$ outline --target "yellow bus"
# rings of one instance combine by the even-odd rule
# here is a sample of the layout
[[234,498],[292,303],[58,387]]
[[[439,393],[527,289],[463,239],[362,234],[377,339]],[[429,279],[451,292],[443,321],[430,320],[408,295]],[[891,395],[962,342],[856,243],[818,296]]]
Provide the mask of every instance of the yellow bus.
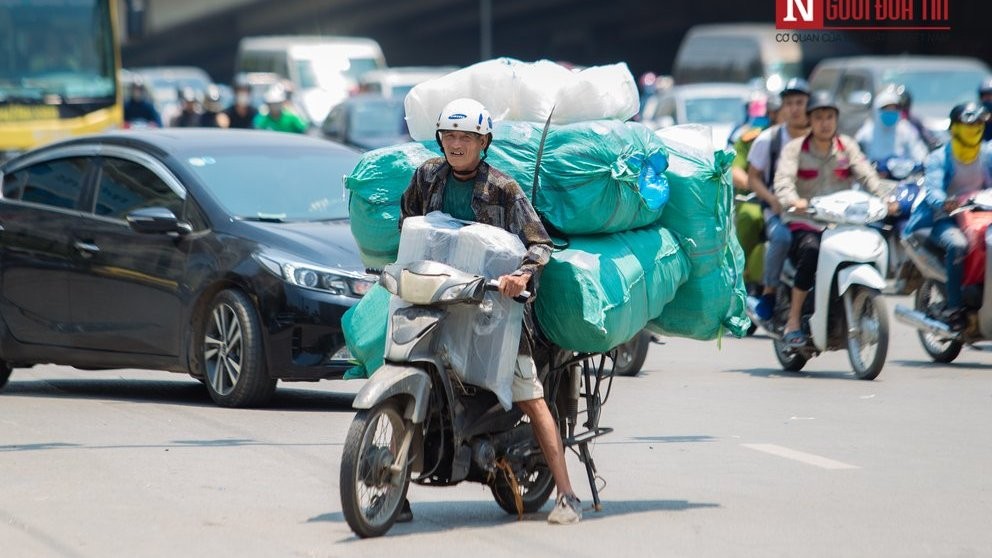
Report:
[[121,125],[123,119],[122,96],[119,85],[120,51],[117,37],[116,0],[0,0],[0,162],[26,150],[69,136],[100,131]]

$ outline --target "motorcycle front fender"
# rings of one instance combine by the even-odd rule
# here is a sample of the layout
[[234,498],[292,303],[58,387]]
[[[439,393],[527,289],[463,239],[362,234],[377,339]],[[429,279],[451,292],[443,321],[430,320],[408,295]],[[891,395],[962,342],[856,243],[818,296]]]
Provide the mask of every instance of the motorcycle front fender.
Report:
[[873,265],[867,264],[860,264],[841,268],[837,274],[837,280],[838,294],[843,295],[854,283],[881,291],[886,287],[886,282],[879,272]]
[[431,380],[426,371],[417,367],[385,364],[376,371],[355,397],[352,408],[361,409],[369,409],[382,402],[397,396],[407,396],[407,405],[404,411],[404,417],[415,423],[422,423],[426,418]]

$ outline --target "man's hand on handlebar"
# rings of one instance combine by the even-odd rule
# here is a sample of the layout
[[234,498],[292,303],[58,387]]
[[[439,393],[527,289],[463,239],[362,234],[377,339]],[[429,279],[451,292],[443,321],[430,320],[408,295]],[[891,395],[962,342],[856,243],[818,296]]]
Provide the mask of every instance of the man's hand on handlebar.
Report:
[[499,278],[499,291],[502,295],[513,298],[524,292],[530,279],[531,274],[523,274],[521,275],[504,275]]
[[800,198],[793,203],[791,208],[795,212],[801,212],[806,211],[809,207],[809,200],[802,198]]
[[945,212],[949,213],[957,209],[960,205],[956,198],[949,198],[943,203],[943,208]]

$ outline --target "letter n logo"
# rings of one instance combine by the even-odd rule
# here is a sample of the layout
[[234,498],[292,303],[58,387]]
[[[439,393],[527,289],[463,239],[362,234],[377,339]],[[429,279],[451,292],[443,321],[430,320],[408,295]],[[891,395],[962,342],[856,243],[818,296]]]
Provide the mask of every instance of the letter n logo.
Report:
[[783,29],[823,29],[823,0],[776,0],[776,28]]

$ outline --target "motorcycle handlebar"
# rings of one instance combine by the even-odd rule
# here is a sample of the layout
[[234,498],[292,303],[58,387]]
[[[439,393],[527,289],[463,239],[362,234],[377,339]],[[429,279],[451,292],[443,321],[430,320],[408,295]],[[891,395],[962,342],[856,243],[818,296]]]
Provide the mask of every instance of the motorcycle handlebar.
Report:
[[[530,292],[525,290],[515,297],[513,297],[513,300],[520,303],[525,303],[529,300],[531,296]],[[491,280],[486,283],[485,290],[490,291],[499,291],[499,282],[496,280]]]

